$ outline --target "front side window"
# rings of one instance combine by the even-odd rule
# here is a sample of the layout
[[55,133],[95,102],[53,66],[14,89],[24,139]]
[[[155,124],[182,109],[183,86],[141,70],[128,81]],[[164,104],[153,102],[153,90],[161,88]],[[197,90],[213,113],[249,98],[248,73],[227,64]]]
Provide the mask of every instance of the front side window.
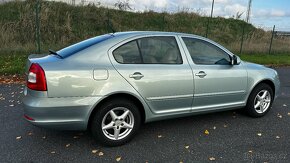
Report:
[[130,64],[138,63],[149,64],[182,64],[181,54],[180,53],[175,37],[165,36],[157,36],[155,37],[147,37],[138,39],[125,44],[116,49],[113,53],[113,55],[117,62],[121,63]]
[[208,42],[201,40],[192,38],[188,38],[184,37],[185,38],[182,38],[187,47],[188,50],[194,63],[196,64],[209,65],[230,65],[230,56],[225,52],[221,49],[214,45]]

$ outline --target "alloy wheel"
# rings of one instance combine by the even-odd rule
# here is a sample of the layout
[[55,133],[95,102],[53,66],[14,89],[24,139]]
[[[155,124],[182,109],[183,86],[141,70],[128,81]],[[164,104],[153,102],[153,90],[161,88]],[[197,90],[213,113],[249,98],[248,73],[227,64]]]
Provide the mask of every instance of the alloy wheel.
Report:
[[254,108],[256,112],[261,114],[262,113],[266,112],[269,108],[271,103],[271,95],[269,91],[267,90],[261,90],[256,96],[254,102]]
[[102,120],[102,131],[104,135],[108,138],[112,140],[120,140],[124,138],[130,134],[134,126],[134,117],[131,111],[128,109],[124,107],[117,107],[110,110],[110,111],[106,113]]

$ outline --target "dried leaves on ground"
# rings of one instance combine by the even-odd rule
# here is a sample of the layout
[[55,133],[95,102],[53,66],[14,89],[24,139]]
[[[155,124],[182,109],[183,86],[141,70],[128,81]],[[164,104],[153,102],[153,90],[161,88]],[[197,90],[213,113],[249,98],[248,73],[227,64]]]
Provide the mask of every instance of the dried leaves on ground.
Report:
[[0,78],[0,84],[25,84],[25,76],[23,75],[1,75]]

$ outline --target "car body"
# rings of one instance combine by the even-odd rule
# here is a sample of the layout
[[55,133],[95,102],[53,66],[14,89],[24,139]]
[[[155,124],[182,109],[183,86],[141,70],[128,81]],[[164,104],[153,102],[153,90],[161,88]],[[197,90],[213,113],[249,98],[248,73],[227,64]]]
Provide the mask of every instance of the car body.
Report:
[[[259,107],[268,104],[266,110],[270,107],[279,90],[280,84],[277,72],[274,70],[261,65],[245,62],[222,46],[208,39],[195,35],[169,32],[134,31],[130,32],[120,32],[98,36],[84,41],[42,57],[31,55],[27,61],[28,85],[25,90],[25,95],[23,99],[25,118],[34,125],[56,129],[71,130],[87,130],[95,117],[99,108],[104,108],[105,102],[109,107],[111,99],[126,99],[136,106],[140,122],[148,122],[197,114],[248,107],[251,95],[257,86],[262,83],[271,89],[264,94],[268,98],[254,103]],[[39,85],[32,85],[41,80],[42,86],[38,89]],[[42,78],[38,79],[37,72],[42,72]],[[263,99],[256,93],[253,98]],[[255,116],[264,115],[263,111]],[[130,107],[128,103],[123,105]]]

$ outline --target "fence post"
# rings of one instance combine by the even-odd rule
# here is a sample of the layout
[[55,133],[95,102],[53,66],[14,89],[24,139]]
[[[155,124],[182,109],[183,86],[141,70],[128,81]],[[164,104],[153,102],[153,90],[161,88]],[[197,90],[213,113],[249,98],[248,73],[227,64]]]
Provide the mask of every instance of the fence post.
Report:
[[245,26],[245,22],[242,27],[242,35],[241,39],[240,52],[239,54],[241,55],[242,54],[243,44],[244,38]]
[[163,20],[162,31],[166,30],[165,29],[165,23],[166,25],[165,16],[165,11],[162,15],[162,22]]
[[35,36],[36,40],[37,52],[39,55],[40,51],[40,20],[39,16],[40,12],[40,0],[37,0],[36,3],[35,9],[35,13],[36,17],[35,16],[36,29],[35,29],[36,31]]
[[107,29],[108,33],[115,33],[116,32],[113,27],[113,24],[111,23],[110,16],[110,12],[108,11],[110,11],[108,7],[107,10]]
[[109,8],[107,8],[107,31],[109,34],[111,30],[110,29],[110,19],[109,12]]
[[272,45],[273,39],[275,32],[275,24],[273,27],[271,39],[270,44],[269,50],[269,54],[271,54]]
[[210,19],[212,19],[213,11],[214,4],[214,0],[212,2],[211,14],[209,18],[208,19],[207,26],[206,33],[205,37],[207,38],[209,30],[209,27]]

